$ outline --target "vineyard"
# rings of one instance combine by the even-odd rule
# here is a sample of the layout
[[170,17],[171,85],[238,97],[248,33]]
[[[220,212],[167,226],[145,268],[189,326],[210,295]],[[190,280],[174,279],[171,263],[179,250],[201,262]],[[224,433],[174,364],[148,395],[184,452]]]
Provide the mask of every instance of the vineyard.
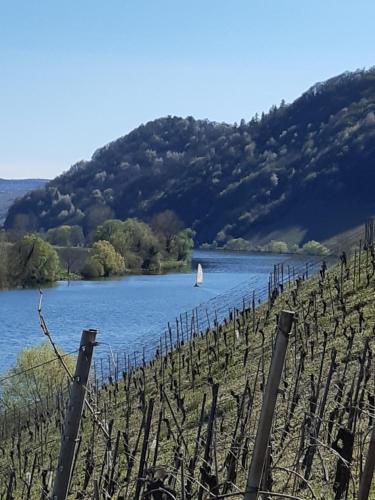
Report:
[[[373,299],[375,287],[375,255],[372,226],[367,225],[365,237],[349,259],[344,253],[337,264],[328,268],[325,264],[305,266],[298,270],[276,266],[265,290],[241,290],[241,299],[229,308],[230,297],[181,316],[164,331],[158,344],[133,354],[117,353],[106,358],[94,359],[86,394],[87,402],[80,424],[80,432],[75,448],[69,498],[86,499],[208,499],[243,498],[246,494],[247,479],[277,336],[280,311],[289,310],[294,314],[259,491],[259,498],[320,499],[354,499],[358,497],[373,426],[375,399],[374,354],[375,310]],[[69,386],[62,387],[53,387],[45,397],[36,396],[26,405],[16,407],[0,415],[0,499],[51,499],[64,421],[68,409]],[[375,489],[368,497],[375,499]]]

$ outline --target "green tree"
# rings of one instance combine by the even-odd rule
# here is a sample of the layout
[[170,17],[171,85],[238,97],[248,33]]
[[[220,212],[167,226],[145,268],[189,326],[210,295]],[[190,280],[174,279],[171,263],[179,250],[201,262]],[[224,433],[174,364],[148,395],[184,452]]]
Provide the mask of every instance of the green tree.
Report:
[[173,240],[173,246],[172,251],[177,261],[187,261],[191,256],[192,251],[194,247],[194,231],[189,228],[187,228],[177,234]]
[[123,222],[123,227],[121,237],[116,243],[116,248],[120,248],[127,264],[129,264],[129,268],[141,268],[149,270],[156,270],[160,265],[160,256],[159,252],[160,248],[160,244],[149,226],[145,223],[137,219],[131,218]]
[[[42,344],[24,349],[18,354],[15,366],[8,371],[4,381],[0,383],[0,403],[3,408],[7,408],[25,404],[36,400],[40,400],[50,394],[56,394],[56,388],[63,386],[68,380],[68,377],[60,362],[56,359],[56,355],[48,342],[43,342]],[[58,349],[60,355],[64,355],[64,360],[72,374],[75,364],[75,360],[73,356],[66,356],[63,350]],[[43,365],[33,369],[31,368],[39,365]]]
[[291,245],[289,249],[290,253],[298,253],[300,249],[298,245],[298,244],[295,243]]
[[303,245],[302,249],[302,253],[309,255],[314,255],[321,256],[328,255],[329,251],[327,247],[326,247],[320,243],[314,240],[309,241]]
[[152,245],[148,247],[148,248],[144,255],[142,264],[142,268],[146,269],[150,271],[160,271],[161,267],[161,255],[159,250],[158,250],[157,246]]
[[137,269],[141,268],[150,269],[154,269],[159,266],[158,262],[160,258],[160,243],[153,233],[151,229],[147,224],[136,219],[131,218],[124,221],[116,220],[108,220],[98,227],[94,235],[95,241],[105,240],[109,242],[114,248],[125,260],[126,264],[129,269]]
[[47,241],[53,245],[60,246],[70,246],[70,226],[68,225],[63,225],[49,230],[48,231],[46,237]]
[[79,246],[83,245],[84,241],[84,237],[83,232],[81,227],[77,226],[62,225],[56,228],[49,229],[47,233],[47,241],[53,245],[60,246],[67,246],[65,247],[74,246]]
[[288,244],[282,241],[271,240],[266,246],[266,251],[274,253],[288,253]]
[[125,270],[125,263],[124,259],[114,248],[108,241],[100,240],[95,242],[92,248],[90,256],[86,265],[83,270],[83,274],[89,278],[116,275],[122,274]]
[[151,246],[152,247],[158,247],[158,243],[150,227],[145,223],[134,218],[130,218],[123,222],[123,234],[127,249],[133,252],[142,256],[142,257],[146,256]]
[[97,227],[94,236],[94,241],[104,240],[109,241],[112,245],[121,231],[122,233],[123,227],[123,221],[116,219],[109,219],[102,224]]
[[224,247],[226,250],[243,251],[249,251],[253,248],[250,242],[242,238],[236,238],[230,240],[226,243]]
[[60,267],[58,255],[51,245],[35,234],[27,234],[12,246],[9,255],[10,273],[16,284],[24,286],[30,286],[52,282],[58,278]]
[[90,256],[87,260],[81,271],[82,276],[89,279],[93,279],[103,277],[105,276],[105,273],[104,268],[100,261]]

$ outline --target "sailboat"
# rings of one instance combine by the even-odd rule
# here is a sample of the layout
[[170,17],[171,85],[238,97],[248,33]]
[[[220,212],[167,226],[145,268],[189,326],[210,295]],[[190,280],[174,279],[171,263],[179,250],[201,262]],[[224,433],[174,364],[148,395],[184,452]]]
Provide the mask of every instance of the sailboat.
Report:
[[202,284],[203,284],[203,269],[200,263],[199,263],[197,267],[196,282],[194,286],[197,287]]

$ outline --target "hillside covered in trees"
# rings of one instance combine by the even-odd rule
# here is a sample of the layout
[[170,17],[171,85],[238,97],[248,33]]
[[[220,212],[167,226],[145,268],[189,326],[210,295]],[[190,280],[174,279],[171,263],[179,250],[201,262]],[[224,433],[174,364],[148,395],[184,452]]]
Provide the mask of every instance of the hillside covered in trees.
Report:
[[48,181],[40,179],[19,179],[15,180],[11,179],[0,179],[0,224],[5,220],[8,208],[18,197],[22,197],[28,192],[42,186]]
[[149,222],[154,215],[168,209],[173,210],[186,226],[195,230],[197,243],[214,242],[223,245],[234,239],[244,238],[261,244],[271,239],[280,239],[292,244],[302,244],[310,239],[323,240],[357,225],[375,212],[375,197],[373,191],[375,176],[375,68],[344,74],[313,86],[293,103],[272,107],[269,113],[232,125],[191,118],[166,117],[142,125],[127,135],[97,150],[90,161],[82,161],[46,185],[17,201],[10,209],[5,224],[5,228],[44,231],[64,224],[81,226],[86,236],[107,219],[136,217]]

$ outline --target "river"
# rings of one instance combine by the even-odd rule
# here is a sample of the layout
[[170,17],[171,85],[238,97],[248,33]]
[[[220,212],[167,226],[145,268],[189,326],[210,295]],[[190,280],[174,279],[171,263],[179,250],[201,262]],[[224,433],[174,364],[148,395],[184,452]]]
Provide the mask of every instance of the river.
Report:
[[[264,288],[274,264],[283,262],[287,265],[301,268],[307,259],[299,256],[287,256],[278,254],[240,253],[198,250],[194,252],[191,268],[181,272],[173,272],[162,275],[135,275],[109,280],[61,282],[50,288],[45,289],[43,295],[43,313],[55,342],[68,352],[78,347],[82,329],[93,328],[98,330],[98,339],[102,344],[95,349],[97,356],[111,348],[114,352],[138,350],[155,344],[169,321],[173,322],[179,314],[192,309],[229,290],[224,299],[229,303],[232,297],[250,290]],[[39,299],[39,291],[35,289],[0,291],[0,374],[14,365],[18,351],[26,347],[36,345],[45,339],[39,325],[37,311]],[[195,271],[198,261],[202,264],[204,272],[204,284],[198,288],[194,287]]]

